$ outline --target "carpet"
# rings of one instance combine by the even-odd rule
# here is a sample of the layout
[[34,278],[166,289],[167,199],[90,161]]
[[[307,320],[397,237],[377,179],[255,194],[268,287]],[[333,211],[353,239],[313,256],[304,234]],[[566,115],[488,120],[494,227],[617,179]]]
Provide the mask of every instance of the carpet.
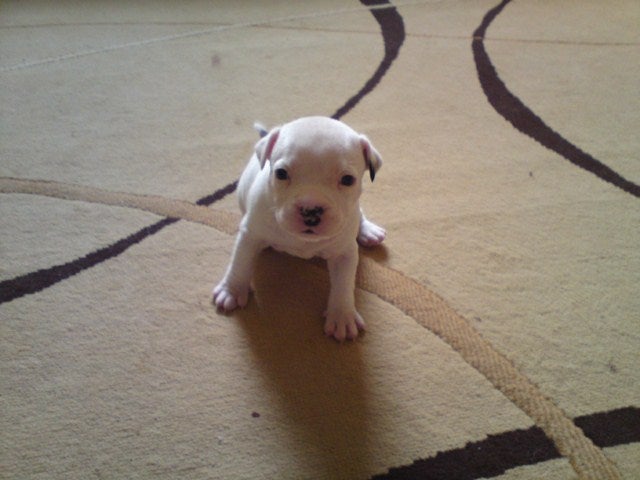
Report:
[[[293,2],[165,1],[149,2],[3,2],[0,6],[0,403],[0,479],[482,479],[640,479],[640,108],[640,7],[637,2],[559,1],[326,0]],[[339,344],[321,334],[329,278],[323,261],[306,261],[268,250],[257,259],[254,294],[246,308],[225,316],[211,306],[210,291],[227,265],[240,216],[234,187],[257,139],[254,120],[272,127],[303,115],[332,115],[368,136],[385,161],[373,184],[367,180],[361,202],[369,218],[387,228],[388,238],[381,247],[361,250],[355,301],[369,328],[358,340]]]

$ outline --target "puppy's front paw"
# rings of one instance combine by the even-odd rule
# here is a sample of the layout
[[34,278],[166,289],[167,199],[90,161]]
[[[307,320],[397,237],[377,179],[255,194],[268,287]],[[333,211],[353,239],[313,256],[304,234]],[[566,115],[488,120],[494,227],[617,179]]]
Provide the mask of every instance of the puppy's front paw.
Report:
[[386,230],[370,221],[365,219],[361,223],[357,239],[358,243],[363,246],[368,247],[376,246],[382,243],[386,236]]
[[213,303],[221,310],[227,312],[231,311],[238,307],[243,307],[247,304],[250,288],[247,286],[230,286],[224,280],[213,289]]
[[345,339],[354,340],[358,335],[359,331],[365,329],[365,323],[359,313],[355,310],[337,311],[330,311],[325,314],[326,319],[324,327],[324,331],[327,336],[331,336],[342,343]]

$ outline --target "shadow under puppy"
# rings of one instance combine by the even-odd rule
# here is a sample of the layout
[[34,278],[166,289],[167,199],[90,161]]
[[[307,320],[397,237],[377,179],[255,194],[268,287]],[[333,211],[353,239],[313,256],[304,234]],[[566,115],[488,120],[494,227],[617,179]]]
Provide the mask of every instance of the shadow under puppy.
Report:
[[259,252],[269,247],[306,259],[317,256],[326,259],[330,278],[330,288],[324,333],[338,340],[354,339],[366,325],[355,307],[355,279],[358,261],[358,243],[364,246],[376,246],[384,240],[386,233],[384,229],[366,219],[359,205],[363,173],[368,170],[372,181],[382,164],[380,155],[365,136],[356,132],[344,123],[327,117],[304,117],[271,130],[256,144],[255,152],[241,176],[238,185],[239,204],[243,214],[230,263],[224,277],[213,291],[213,301],[220,310],[227,311],[247,305],[254,263]]

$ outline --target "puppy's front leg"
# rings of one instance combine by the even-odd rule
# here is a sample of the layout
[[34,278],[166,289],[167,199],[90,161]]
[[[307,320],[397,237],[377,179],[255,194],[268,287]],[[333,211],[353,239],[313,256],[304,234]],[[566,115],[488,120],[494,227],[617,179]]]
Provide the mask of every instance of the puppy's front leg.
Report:
[[355,280],[358,261],[358,250],[356,242],[353,242],[353,247],[347,252],[336,257],[330,258],[327,261],[330,278],[330,291],[324,331],[326,335],[332,336],[339,341],[356,338],[360,329],[364,330],[365,324],[362,318],[355,308]]
[[243,307],[247,304],[255,260],[259,252],[265,248],[264,242],[260,241],[248,233],[248,232],[241,223],[240,231],[237,236],[231,260],[224,277],[220,283],[213,290],[213,302],[220,309],[227,312],[239,307]]

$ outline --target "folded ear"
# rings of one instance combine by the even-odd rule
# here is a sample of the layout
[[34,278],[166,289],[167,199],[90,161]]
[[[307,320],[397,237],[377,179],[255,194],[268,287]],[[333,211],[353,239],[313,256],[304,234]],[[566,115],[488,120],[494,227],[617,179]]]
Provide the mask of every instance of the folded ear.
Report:
[[280,127],[275,127],[277,128],[272,129],[268,134],[259,140],[255,147],[255,151],[261,168],[263,168],[266,162],[266,161],[270,159],[272,153],[280,132]]
[[364,135],[360,135],[360,141],[362,148],[366,166],[369,170],[371,180],[373,181],[375,177],[376,172],[381,168],[382,164],[382,159],[378,151],[373,147],[368,138]]

